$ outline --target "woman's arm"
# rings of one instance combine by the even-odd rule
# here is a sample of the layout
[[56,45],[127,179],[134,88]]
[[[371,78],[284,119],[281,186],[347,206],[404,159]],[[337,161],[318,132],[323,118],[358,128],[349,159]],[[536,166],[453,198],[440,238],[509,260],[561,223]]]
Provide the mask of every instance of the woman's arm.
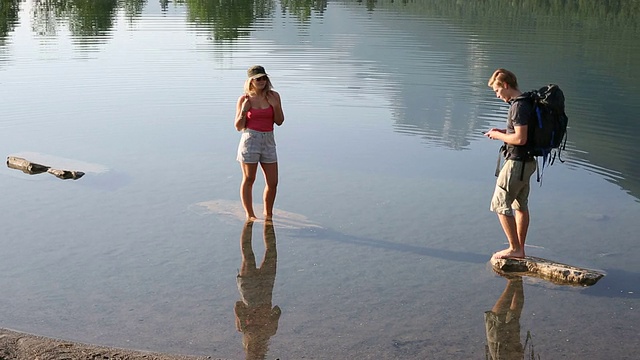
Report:
[[235,123],[235,127],[237,131],[242,131],[246,126],[246,114],[250,108],[249,96],[245,94],[238,98],[236,109]]
[[279,126],[284,122],[284,114],[282,108],[280,94],[275,91],[271,90],[267,95],[267,100],[274,110],[274,123]]

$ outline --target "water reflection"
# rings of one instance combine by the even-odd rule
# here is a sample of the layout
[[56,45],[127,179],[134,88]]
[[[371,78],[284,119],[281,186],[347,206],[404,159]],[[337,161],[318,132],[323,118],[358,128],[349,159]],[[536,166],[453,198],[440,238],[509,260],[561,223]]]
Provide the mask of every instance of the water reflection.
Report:
[[321,15],[326,11],[327,5],[327,0],[279,0],[283,10],[287,11],[295,16],[299,21],[304,22],[308,21],[314,13]]
[[265,221],[263,235],[265,250],[263,261],[258,268],[252,242],[253,221],[247,221],[244,225],[240,239],[242,261],[240,271],[236,278],[241,300],[236,302],[234,309],[236,320],[236,329],[244,335],[242,341],[247,359],[264,359],[267,353],[270,338],[276,334],[281,313],[281,309],[277,305],[272,307],[272,296],[276,275],[277,261],[276,238],[273,222]]
[[506,287],[491,310],[485,312],[485,325],[487,341],[486,354],[487,359],[496,360],[520,360],[524,358],[524,347],[520,338],[520,319],[524,303],[524,298],[523,281],[521,276],[504,276],[507,280]]
[[[52,36],[57,34],[58,28],[66,22],[72,34],[81,37],[100,37],[109,33],[114,26],[118,12],[122,10],[126,19],[133,20],[140,16],[148,2],[147,0],[112,0],[90,1],[66,0],[34,0],[32,7],[33,31],[42,36]],[[219,1],[205,0],[174,0],[173,4],[187,7],[189,21],[201,25],[207,25],[212,31],[214,40],[231,40],[249,34],[255,22],[271,17],[276,8],[276,0],[223,0]],[[280,5],[284,11],[292,14],[301,22],[307,22],[313,14],[323,14],[327,7],[327,0],[280,0]],[[0,42],[12,31],[19,20],[18,16],[21,2],[17,0],[0,0]],[[168,11],[170,1],[166,0],[158,0],[162,12]]]
[[[354,33],[360,40],[357,46],[346,47],[339,42],[309,39],[311,46],[319,49],[330,46],[356,59],[364,59],[394,81],[385,81],[385,96],[389,97],[395,131],[425,138],[429,143],[456,150],[469,148],[475,138],[480,139],[478,131],[503,118],[498,106],[488,101],[493,96],[486,86],[486,77],[495,62],[521,64],[527,71],[522,76],[527,88],[543,86],[539,81],[560,83],[567,95],[567,111],[570,117],[568,152],[571,159],[568,165],[583,168],[621,186],[636,198],[640,200],[640,160],[635,155],[636,139],[640,134],[640,124],[635,119],[640,102],[636,100],[640,75],[638,35],[640,28],[640,3],[633,1],[566,1],[551,5],[549,1],[541,0],[515,5],[510,0],[490,0],[481,2],[421,1],[374,1],[348,0],[342,2],[345,6],[377,13],[393,10],[395,15],[375,18],[375,27],[360,28],[355,22],[352,27],[363,33]],[[152,3],[145,0],[106,1],[48,0],[22,2],[15,0],[0,0],[0,47],[19,22],[20,6],[30,6],[32,31],[40,36],[56,36],[60,28],[68,27],[76,45],[83,51],[95,50],[97,44],[109,41],[120,14],[133,23],[139,21],[145,7],[151,8]],[[298,23],[307,24],[314,14],[324,16],[329,3],[324,0],[179,0],[172,3],[177,7],[185,7],[189,23],[209,34],[214,41],[235,41],[263,29],[267,20],[276,17],[278,9]],[[300,43],[293,32],[273,41],[290,49]],[[162,0],[154,4],[167,12],[168,1]],[[500,30],[509,26],[517,36]],[[507,22],[495,22],[494,18],[503,18]],[[0,62],[9,56],[0,53]]]
[[[276,8],[276,0],[223,0],[219,1],[203,0],[184,0],[188,11],[188,20],[197,25],[210,29],[212,39],[217,41],[226,40],[234,40],[244,36],[248,36],[258,25],[262,20],[272,18]],[[279,0],[283,13],[289,13],[296,17],[300,22],[307,22],[314,13],[321,14],[326,10],[327,2],[323,0]]]
[[[87,219],[117,216],[104,222],[104,227],[122,229],[123,233],[141,233],[140,244],[163,244],[164,236],[155,237],[158,220],[173,214],[174,206],[199,199],[203,191],[214,192],[213,196],[226,195],[226,184],[234,173],[225,169],[218,152],[224,149],[224,144],[214,147],[209,134],[206,145],[200,145],[200,138],[189,137],[191,131],[212,134],[218,127],[199,127],[200,122],[213,123],[211,115],[223,113],[216,107],[229,95],[227,81],[233,80],[234,69],[257,53],[264,54],[281,69],[290,91],[301,91],[304,83],[333,82],[332,86],[311,89],[330,92],[327,98],[332,100],[353,91],[358,96],[345,96],[345,102],[353,102],[354,113],[374,107],[373,111],[381,115],[380,128],[371,128],[375,135],[393,131],[386,126],[395,120],[397,131],[412,133],[412,140],[423,135],[429,143],[444,149],[465,149],[473,145],[475,129],[486,128],[487,123],[498,119],[502,124],[503,116],[491,117],[497,107],[491,93],[486,86],[487,64],[506,59],[530,68],[530,85],[536,76],[561,79],[558,73],[567,70],[564,79],[572,79],[578,71],[586,75],[567,88],[575,107],[583,108],[583,116],[570,114],[573,128],[569,131],[575,156],[581,156],[606,172],[616,168],[621,178],[628,177],[632,170],[639,173],[638,159],[634,156],[638,125],[632,121],[637,112],[632,100],[637,97],[638,61],[633,49],[637,47],[637,20],[622,13],[639,14],[626,8],[624,13],[600,11],[617,1],[593,2],[593,13],[602,13],[601,35],[593,31],[599,27],[592,23],[584,35],[570,31],[572,24],[582,25],[588,14],[586,11],[571,14],[568,11],[563,21],[552,22],[538,14],[531,4],[543,4],[543,2],[529,1],[514,10],[515,3],[505,1],[455,2],[449,1],[405,1],[406,11],[364,11],[365,6],[351,1],[349,7],[333,3],[325,14],[323,2],[299,1],[148,1],[144,16],[138,18],[134,5],[129,13],[136,26],[123,27],[118,22],[127,11],[118,3],[119,8],[97,7],[95,11],[104,11],[98,18],[106,20],[78,22],[88,29],[73,33],[78,37],[104,34],[103,41],[113,41],[113,45],[99,49],[104,52],[98,61],[77,62],[65,46],[65,40],[52,43],[45,54],[37,51],[43,40],[29,33],[29,16],[39,17],[42,35],[66,34],[68,1],[3,1],[0,23],[5,37],[16,28],[18,6],[36,5],[49,12],[36,15],[22,10],[23,22],[14,38],[0,39],[0,58],[11,60],[1,80],[10,101],[5,134],[15,150],[62,151],[67,155],[91,147],[96,152],[85,155],[93,161],[110,163],[128,174],[125,182],[108,179],[100,184],[120,191],[107,194],[93,191],[76,192],[76,189],[51,192],[60,198],[84,199],[87,193],[87,204],[106,204],[96,207],[88,206]],[[341,181],[353,181],[351,168],[308,169],[308,174],[332,184],[309,193],[305,183],[307,167],[290,162],[292,170],[303,169],[291,178],[291,202],[310,216],[321,216],[337,230],[315,235],[318,239],[369,252],[383,259],[384,252],[393,251],[413,256],[428,256],[426,264],[452,263],[459,267],[476,268],[487,261],[481,246],[475,246],[482,235],[475,222],[457,221],[464,218],[464,210],[450,212],[441,222],[437,216],[427,224],[444,225],[426,233],[431,227],[411,221],[416,212],[403,212],[414,205],[407,199],[386,197],[404,193],[394,190],[372,197],[371,218],[366,215],[352,219],[340,217],[348,211],[347,204],[367,199],[366,196],[377,188],[358,187],[351,198],[350,188]],[[621,221],[598,222],[595,226],[611,230],[610,236],[602,236],[606,250],[632,249],[608,259],[595,258],[595,255],[587,260],[597,262],[600,266],[615,264],[626,271],[625,276],[604,278],[617,286],[588,289],[588,294],[637,300],[639,293],[633,284],[639,284],[638,272],[627,268],[637,266],[628,259],[634,247],[625,246],[635,233],[633,222],[627,226]],[[22,205],[18,196],[9,194],[5,213],[19,219],[10,230],[15,241],[4,241],[12,246],[14,242],[29,243],[31,239],[20,234],[20,224],[35,220],[60,225],[60,231],[52,235],[61,242],[75,237],[64,237],[67,226],[72,229],[100,231],[100,226],[83,225],[83,220],[66,223],[53,201],[48,207]],[[279,311],[271,305],[264,307],[263,320],[252,320],[259,316],[248,311],[249,304],[239,301],[235,312],[247,349],[265,348],[278,327]],[[15,136],[11,128],[18,128],[18,135],[36,133],[35,140],[54,138],[69,128],[66,118],[77,118],[72,124],[74,130],[80,125],[90,140],[71,147],[67,142],[47,144],[45,149],[31,149],[27,136]],[[548,56],[533,57],[527,61],[519,61],[530,54],[519,53],[515,32],[531,37],[531,48],[544,49],[549,45],[563,56],[550,57],[559,63],[551,67],[529,63]],[[525,31],[496,31],[496,26],[519,28],[518,22],[531,25],[532,22],[545,21],[542,30],[552,33],[558,31],[549,43],[533,39],[540,34]],[[188,178],[182,172],[166,171],[169,164],[178,166],[207,159],[203,168],[199,168],[188,175],[199,181],[180,186]],[[300,130],[307,128],[331,140],[332,130],[318,122],[313,123],[300,116]],[[454,243],[449,251],[440,245],[448,241],[450,224],[471,236],[451,237],[469,251],[458,251]],[[559,212],[557,217],[570,219],[583,210],[581,199],[565,204],[572,212]],[[581,229],[582,221],[559,236],[582,241],[582,235],[592,227]],[[328,158],[343,155],[331,149],[319,155],[311,152],[300,153],[309,158],[304,164],[313,164],[320,155]],[[42,331],[36,320],[12,320],[6,323],[22,325],[35,331]],[[77,318],[57,324],[55,313],[49,327],[72,330]],[[577,257],[601,251],[599,244],[586,242]],[[420,200],[433,198],[416,196],[415,207],[427,211],[438,203]],[[83,248],[90,260],[92,254],[111,251],[97,243]],[[199,38],[193,45],[193,29],[211,34],[215,41]],[[309,21],[304,27],[294,23],[309,20],[309,14],[320,11],[326,19]],[[401,219],[407,231],[394,231],[395,224],[376,219]],[[614,309],[610,321],[632,329],[628,319],[620,319]],[[157,46],[157,52],[148,52],[155,43],[143,44],[145,40],[160,38],[167,46]],[[162,247],[149,253],[151,262],[163,260]],[[32,190],[34,184],[16,180],[17,189]],[[327,119],[347,107],[327,107]],[[384,1],[368,1],[366,7],[382,9]],[[434,291],[446,294],[450,285],[433,285]],[[496,23],[494,12],[502,17],[512,10],[515,15]],[[78,183],[83,185],[106,177],[85,177]],[[145,169],[138,160],[162,161]],[[610,299],[589,299],[602,306],[614,303]],[[575,57],[567,52],[580,48],[587,56]],[[478,316],[486,309],[476,308],[478,300],[469,304]],[[549,252],[562,253],[562,245],[550,245]],[[163,101],[165,94],[174,94],[177,102]],[[331,203],[333,199],[344,200],[345,209]],[[77,65],[82,82],[72,81]],[[227,305],[238,299],[234,293],[228,294]],[[640,194],[639,180],[622,186],[630,189],[634,183]],[[354,352],[367,347],[366,341],[352,348]],[[338,278],[333,272],[321,274],[331,280]],[[273,26],[265,26],[271,16],[278,20]],[[315,244],[315,238],[306,240],[319,248],[333,245]],[[618,199],[603,199],[603,208]],[[397,208],[399,213],[385,216],[390,208]],[[326,189],[344,191],[324,196]],[[603,41],[618,33],[619,39],[609,42]],[[146,221],[145,213],[161,215]],[[227,47],[218,46],[218,40],[233,44]],[[69,76],[54,76],[70,68]],[[389,147],[384,141],[379,144],[385,153]],[[239,333],[231,344],[239,347]],[[384,118],[389,110],[394,113],[393,119]],[[296,34],[297,29],[308,30],[309,34]],[[173,230],[173,222],[160,222]],[[23,250],[17,258],[32,255]],[[82,109],[101,117],[86,116]],[[412,182],[430,186],[419,178]],[[339,262],[339,259],[328,258],[328,264]],[[493,304],[498,292],[489,295]],[[203,50],[202,43],[215,43]],[[437,19],[426,28],[425,21]],[[181,72],[181,69],[193,68],[193,72]],[[23,267],[16,267],[16,273],[24,272]],[[284,8],[283,13],[277,11],[277,4]],[[175,104],[188,104],[188,110]],[[230,281],[233,270],[226,270]],[[393,282],[391,275],[382,282]],[[584,70],[597,68],[596,74]],[[161,59],[161,68],[153,62]],[[50,259],[46,252],[38,256]],[[565,222],[554,221],[552,227]],[[74,105],[85,105],[77,111]],[[295,104],[301,110],[306,104]],[[629,161],[621,153],[631,155]],[[374,105],[370,99],[381,100]],[[135,308],[136,299],[129,300]],[[96,99],[85,104],[84,99]],[[177,121],[165,120],[164,115]],[[391,190],[402,185],[388,186]],[[623,94],[621,97],[603,95]],[[246,33],[252,38],[242,39]],[[231,305],[226,310],[231,315]]]
[[[397,82],[393,97],[395,131],[423,137],[430,143],[455,149],[466,149],[483,126],[502,118],[499,107],[488,103],[492,95],[486,88],[486,79],[495,64],[519,64],[523,70],[522,82],[526,89],[540,87],[551,81],[560,84],[566,91],[570,124],[568,153],[572,159],[567,165],[583,168],[621,186],[635,197],[640,199],[640,162],[634,154],[640,125],[634,118],[640,108],[637,101],[640,55],[640,47],[637,41],[640,29],[640,3],[624,1],[564,1],[556,4],[541,0],[515,4],[507,0],[475,2],[381,0],[366,5],[368,10],[392,10],[398,13],[393,28],[407,34],[407,39],[398,39],[398,35],[381,34],[395,39],[419,44],[424,50],[414,47],[392,47],[392,51],[385,51],[374,39],[361,46],[371,46],[371,58],[378,66],[393,68]],[[412,21],[402,21],[402,15],[420,17]],[[515,35],[501,31],[506,27],[516,30]],[[506,22],[494,22],[500,17]]]
[[33,30],[40,35],[48,36],[57,34],[57,29],[63,19],[66,21],[72,35],[80,38],[87,37],[103,37],[111,31],[115,23],[115,18],[120,5],[128,12],[134,9],[141,11],[146,1],[134,0],[129,0],[122,2],[115,0],[91,1],[63,0],[42,0],[34,2],[32,10]]
[[201,0],[184,0],[187,7],[187,17],[188,21],[199,26],[203,26],[211,31],[213,40],[233,40],[249,34],[255,21],[262,18],[270,17],[274,10],[275,4],[273,0],[223,0],[219,1]]
[[19,20],[19,0],[0,0],[0,46],[4,44],[5,39],[9,33],[13,31],[15,27]]

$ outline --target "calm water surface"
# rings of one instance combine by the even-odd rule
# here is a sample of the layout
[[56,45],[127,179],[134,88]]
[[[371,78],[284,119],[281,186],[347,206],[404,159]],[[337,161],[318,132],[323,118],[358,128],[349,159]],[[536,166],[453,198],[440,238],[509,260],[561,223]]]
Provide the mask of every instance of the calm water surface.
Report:
[[[565,90],[570,126],[565,161],[545,170],[544,186],[533,188],[528,254],[605,271],[608,276],[590,288],[562,287],[525,277],[519,341],[542,359],[632,359],[640,351],[640,245],[640,163],[638,151],[640,100],[640,6],[637,1],[568,1],[549,7],[546,1],[513,2],[500,0],[477,2],[426,1],[391,2],[319,1],[115,1],[91,2],[2,1],[0,36],[0,152],[86,172],[83,179],[62,181],[48,174],[28,175],[6,167],[0,170],[2,225],[0,274],[0,326],[57,338],[129,348],[229,358],[308,359],[482,359],[488,354],[484,314],[496,304],[508,283],[487,265],[490,254],[506,244],[494,214],[488,211],[498,144],[483,137],[480,132],[503,124],[506,108],[485,84],[495,67],[506,67],[517,73],[523,90],[555,82]],[[287,121],[276,132],[281,163],[276,226],[277,268],[271,299],[252,317],[242,310],[236,277],[241,266],[242,220],[235,215],[241,173],[234,156],[239,136],[231,123],[248,66],[263,63],[282,97]],[[262,222],[253,225],[253,248],[259,264],[265,256]],[[255,193],[258,198],[263,182],[259,180]]]

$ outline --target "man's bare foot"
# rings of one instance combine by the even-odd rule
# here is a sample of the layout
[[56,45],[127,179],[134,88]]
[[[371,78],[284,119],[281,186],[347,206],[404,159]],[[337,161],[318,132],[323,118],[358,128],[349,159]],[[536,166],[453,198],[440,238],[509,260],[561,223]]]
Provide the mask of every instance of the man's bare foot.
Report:
[[492,258],[495,259],[519,258],[524,258],[525,256],[524,251],[514,251],[508,248],[509,249],[502,250],[497,252],[493,254]]
[[265,221],[272,221],[273,215],[266,215],[265,213]]
[[257,217],[254,215],[247,215],[247,221],[250,222],[248,221],[252,222],[257,220]]

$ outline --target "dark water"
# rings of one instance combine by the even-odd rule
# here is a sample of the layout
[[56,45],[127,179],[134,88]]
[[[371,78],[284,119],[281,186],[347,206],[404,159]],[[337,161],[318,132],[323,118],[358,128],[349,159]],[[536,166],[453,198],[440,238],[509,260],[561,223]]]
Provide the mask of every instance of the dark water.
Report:
[[[83,179],[62,181],[48,174],[30,175],[8,168],[0,170],[2,224],[0,276],[0,326],[58,338],[131,348],[229,358],[332,359],[483,359],[491,347],[483,316],[504,296],[519,300],[509,316],[519,324],[519,339],[528,359],[633,359],[638,352],[640,174],[637,153],[640,65],[640,3],[636,1],[504,1],[460,2],[427,0],[396,2],[248,1],[24,1],[2,1],[0,16],[0,154],[22,156],[48,165],[85,171]],[[483,137],[481,131],[503,124],[506,108],[485,84],[498,66],[514,70],[523,90],[557,82],[565,92],[570,125],[564,160],[545,170],[544,185],[533,189],[528,254],[605,271],[607,276],[591,288],[563,287],[532,278],[510,282],[492,272],[486,261],[506,243],[494,215],[488,209],[498,144]],[[258,266],[266,255],[265,245],[278,244],[275,284],[255,282],[267,290],[254,313],[243,312],[236,277],[242,267],[241,236],[244,224],[237,215],[240,169],[234,158],[239,137],[232,124],[237,96],[241,93],[247,67],[263,63],[282,97],[286,120],[276,131],[281,165],[276,222],[265,243],[262,223],[255,224],[251,233]]]

